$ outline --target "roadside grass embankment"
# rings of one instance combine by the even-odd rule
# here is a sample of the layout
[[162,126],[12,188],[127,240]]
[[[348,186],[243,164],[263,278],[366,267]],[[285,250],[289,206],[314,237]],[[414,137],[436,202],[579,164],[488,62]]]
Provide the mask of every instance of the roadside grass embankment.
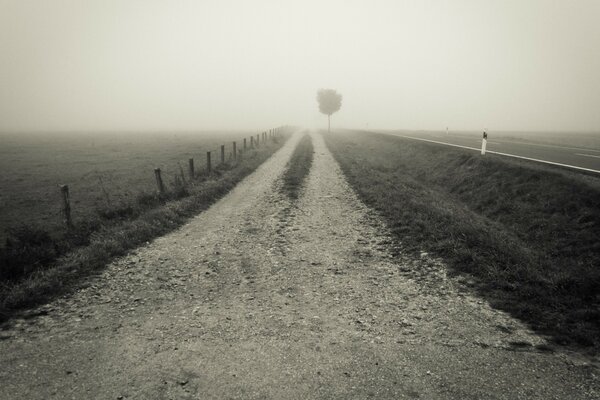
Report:
[[283,182],[282,189],[288,196],[291,200],[296,200],[299,196],[303,183],[309,172],[312,164],[314,150],[311,137],[307,134],[305,134],[298,144],[287,166],[286,171],[283,176]]
[[112,259],[154,238],[169,232],[181,225],[191,217],[204,210],[231,190],[235,185],[252,172],[281,147],[289,135],[289,131],[285,131],[263,143],[258,147],[244,151],[238,159],[214,165],[211,172],[200,169],[192,180],[175,179],[164,193],[141,193],[131,202],[121,202],[117,208],[99,210],[96,214],[85,219],[75,219],[73,228],[65,231],[60,235],[52,235],[39,228],[23,227],[11,230],[7,243],[2,249],[0,271],[0,321],[8,318],[20,309],[43,303],[58,295],[63,295],[78,287],[83,279],[101,270]]
[[581,346],[596,354],[600,338],[600,188],[590,182],[590,177],[578,177],[555,168],[488,155],[483,157],[473,152],[379,134],[346,131],[325,135],[326,141],[350,183],[365,203],[379,212],[386,220],[404,251],[417,253],[424,250],[444,259],[452,272],[476,279],[474,289],[492,305],[508,312],[526,322],[534,329],[551,337],[558,343]]

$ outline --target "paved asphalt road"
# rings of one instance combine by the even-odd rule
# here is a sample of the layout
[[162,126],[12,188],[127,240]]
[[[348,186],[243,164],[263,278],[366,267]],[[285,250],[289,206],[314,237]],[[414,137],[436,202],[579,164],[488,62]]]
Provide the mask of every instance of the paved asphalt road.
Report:
[[[487,152],[495,152],[549,162],[563,164],[589,170],[600,173],[600,149],[593,149],[574,146],[572,147],[541,143],[534,143],[516,140],[512,138],[495,137],[490,133],[488,137],[487,148]],[[431,141],[437,142],[442,144],[453,145],[470,148],[480,151],[482,138],[474,135],[462,134],[447,134],[443,132],[393,132],[387,131],[382,133],[390,134],[407,138]]]

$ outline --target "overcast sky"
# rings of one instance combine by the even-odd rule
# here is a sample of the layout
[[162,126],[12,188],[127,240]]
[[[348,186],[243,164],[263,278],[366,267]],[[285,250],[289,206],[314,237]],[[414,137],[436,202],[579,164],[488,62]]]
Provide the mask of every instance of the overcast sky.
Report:
[[318,88],[335,88],[344,95],[342,108],[332,119],[333,126],[420,129],[557,130],[600,131],[600,0],[449,0],[445,1],[257,0],[239,1],[217,0],[0,0],[0,130],[131,130],[262,129],[281,124],[326,125],[326,117],[319,114],[315,98]]

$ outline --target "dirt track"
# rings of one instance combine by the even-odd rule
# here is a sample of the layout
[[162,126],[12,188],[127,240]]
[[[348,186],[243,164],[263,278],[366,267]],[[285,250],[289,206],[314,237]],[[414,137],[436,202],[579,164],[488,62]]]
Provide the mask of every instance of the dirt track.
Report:
[[116,261],[78,293],[39,309],[41,316],[18,320],[9,328],[0,332],[0,399],[94,398],[111,399],[341,398],[506,399],[589,399],[600,397],[599,371],[571,353],[542,351],[545,342],[516,321],[467,293],[461,284],[446,277],[443,264],[428,257],[396,259],[388,256],[390,241],[382,222],[356,198],[320,136],[314,133],[315,159],[302,196],[293,204],[279,189],[279,179],[300,135],[296,134],[282,149],[222,200],[175,232],[159,239]]

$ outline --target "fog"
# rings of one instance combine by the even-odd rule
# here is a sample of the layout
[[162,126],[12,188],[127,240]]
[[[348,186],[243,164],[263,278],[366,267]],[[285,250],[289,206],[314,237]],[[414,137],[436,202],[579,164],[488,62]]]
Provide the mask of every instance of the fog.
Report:
[[315,95],[320,88],[334,88],[344,96],[341,110],[332,116],[332,127],[420,129],[507,130],[600,131],[600,0],[552,1],[536,0],[362,1],[309,1],[255,0],[251,1],[65,0],[0,0],[0,131],[153,130],[261,129],[283,124],[326,127],[327,117],[319,113]]

